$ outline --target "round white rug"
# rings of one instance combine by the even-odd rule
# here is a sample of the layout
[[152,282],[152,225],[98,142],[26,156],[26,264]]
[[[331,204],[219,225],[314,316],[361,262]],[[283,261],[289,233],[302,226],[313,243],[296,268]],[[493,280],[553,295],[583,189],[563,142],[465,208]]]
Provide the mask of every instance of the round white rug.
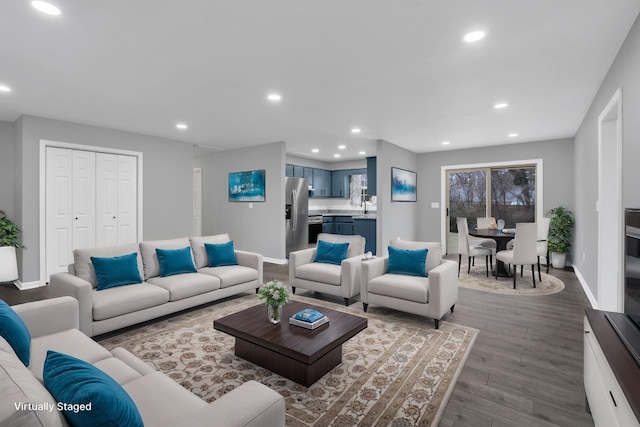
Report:
[[513,277],[500,277],[497,279],[491,275],[487,278],[484,268],[476,267],[467,275],[466,270],[462,265],[459,280],[459,286],[466,288],[488,292],[507,295],[529,295],[534,296],[554,294],[563,290],[565,286],[561,280],[548,274],[542,273],[542,283],[538,279],[538,275],[536,270],[536,288],[533,287],[531,275],[531,271],[524,271],[524,276],[520,278],[519,267],[516,282],[516,289],[513,289]]

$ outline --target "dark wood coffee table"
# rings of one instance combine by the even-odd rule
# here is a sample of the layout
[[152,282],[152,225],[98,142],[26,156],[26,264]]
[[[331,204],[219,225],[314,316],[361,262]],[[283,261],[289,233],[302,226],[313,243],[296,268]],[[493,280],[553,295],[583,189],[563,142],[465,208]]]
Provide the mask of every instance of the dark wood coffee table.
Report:
[[[283,311],[283,321],[279,324],[272,324],[267,320],[267,305],[260,304],[214,321],[214,329],[224,332],[235,337],[235,355],[272,371],[307,387],[311,385],[336,366],[341,363],[342,351],[342,344],[367,327],[367,319],[362,317],[294,301],[285,305]],[[312,330],[288,324],[288,318],[297,312],[306,308],[313,308],[328,316],[330,322]]]

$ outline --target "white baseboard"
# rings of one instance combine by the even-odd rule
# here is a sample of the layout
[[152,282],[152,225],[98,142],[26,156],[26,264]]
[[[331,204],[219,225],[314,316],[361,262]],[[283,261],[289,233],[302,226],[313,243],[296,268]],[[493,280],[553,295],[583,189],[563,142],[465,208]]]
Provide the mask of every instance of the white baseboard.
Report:
[[20,290],[26,290],[46,286],[46,283],[42,284],[40,281],[24,282],[19,281],[21,280],[17,280],[13,282],[16,287]]
[[586,281],[579,271],[577,267],[574,265],[572,265],[574,272],[580,283],[581,284],[584,291],[591,304],[592,308],[597,309],[599,308],[598,303],[595,296],[593,294]]
[[274,264],[284,265],[288,264],[288,259],[280,259],[267,257],[263,257],[263,261],[266,262]]

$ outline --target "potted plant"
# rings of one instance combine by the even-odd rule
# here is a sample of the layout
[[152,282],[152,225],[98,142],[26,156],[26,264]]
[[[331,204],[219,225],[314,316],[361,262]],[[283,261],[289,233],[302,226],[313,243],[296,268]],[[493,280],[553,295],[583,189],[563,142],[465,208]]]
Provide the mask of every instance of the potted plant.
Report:
[[571,239],[572,229],[574,225],[574,218],[572,212],[561,206],[550,210],[546,215],[551,217],[548,238],[548,249],[551,254],[551,263],[554,268],[564,268],[566,263],[566,255],[569,251],[571,244]]
[[280,323],[282,316],[282,308],[290,299],[289,293],[285,285],[281,282],[277,280],[272,280],[258,289],[258,298],[262,300],[268,307],[268,320],[272,323],[276,324]]
[[21,231],[6,215],[4,211],[0,211],[0,282],[6,282],[18,279],[18,274],[16,254],[16,248],[25,248],[19,241],[19,235]]

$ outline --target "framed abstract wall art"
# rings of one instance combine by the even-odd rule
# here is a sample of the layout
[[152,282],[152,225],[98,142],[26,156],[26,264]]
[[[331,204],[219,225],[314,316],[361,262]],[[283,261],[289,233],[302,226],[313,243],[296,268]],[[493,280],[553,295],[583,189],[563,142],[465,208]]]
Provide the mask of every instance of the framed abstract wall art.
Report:
[[230,202],[265,202],[265,180],[266,170],[253,170],[251,171],[233,172],[229,173],[228,186],[228,196]]
[[391,202],[416,202],[417,198],[417,176],[416,172],[393,167],[391,169]]

